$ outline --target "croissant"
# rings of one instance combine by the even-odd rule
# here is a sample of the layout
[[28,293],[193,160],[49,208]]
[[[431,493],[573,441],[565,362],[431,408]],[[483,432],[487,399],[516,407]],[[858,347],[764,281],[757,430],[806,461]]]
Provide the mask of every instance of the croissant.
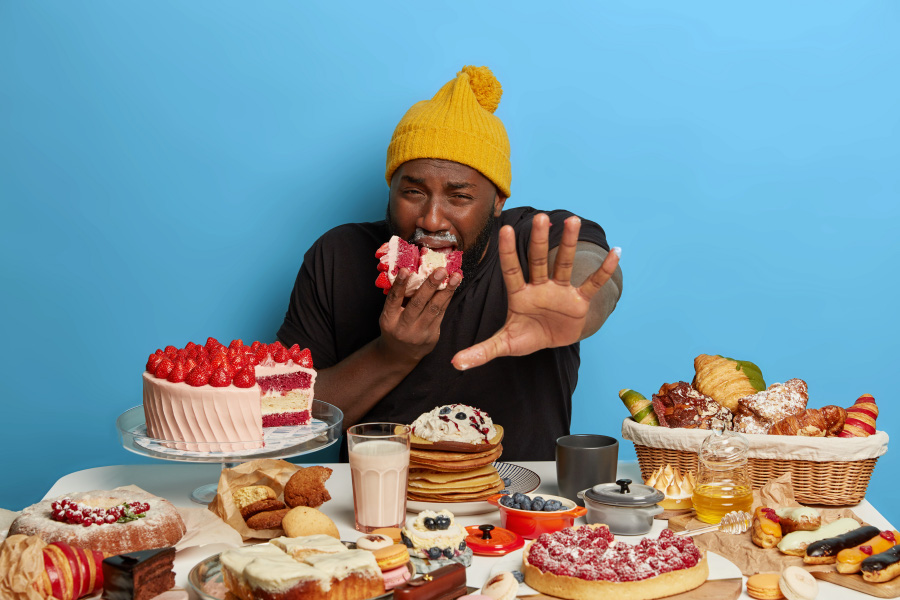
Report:
[[866,437],[875,433],[876,429],[875,424],[879,411],[875,399],[869,394],[865,394],[856,400],[853,406],[847,409],[847,416],[843,430],[839,433],[839,437]]
[[825,436],[827,428],[825,420],[821,411],[816,409],[804,409],[803,411],[787,417],[771,426],[767,432],[771,435],[796,435],[812,437],[821,437]]
[[826,424],[826,435],[829,437],[835,437],[842,431],[848,414],[845,408],[834,405],[828,405],[820,409]]
[[748,361],[740,361],[726,357],[701,354],[694,359],[695,375],[692,384],[695,389],[708,396],[732,412],[736,410],[739,399],[767,389],[760,368]]

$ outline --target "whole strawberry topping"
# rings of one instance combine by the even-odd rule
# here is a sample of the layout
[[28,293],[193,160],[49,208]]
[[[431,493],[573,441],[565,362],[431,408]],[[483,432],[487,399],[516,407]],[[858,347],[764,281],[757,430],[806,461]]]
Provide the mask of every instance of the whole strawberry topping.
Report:
[[254,386],[256,382],[254,369],[252,366],[240,370],[234,377],[232,383],[239,388],[250,388]]
[[273,360],[277,363],[286,363],[290,358],[289,351],[280,344],[279,344],[272,353]]
[[178,349],[174,346],[170,345],[165,348],[164,352],[166,356],[172,359],[176,358]]
[[155,377],[162,379],[166,379],[171,371],[174,367],[173,361],[168,358],[164,358],[158,363],[155,373]]
[[158,365],[163,359],[163,357],[159,355],[154,353],[149,356],[146,366],[146,370],[151,373],[155,373],[156,369]]
[[225,367],[215,370],[209,379],[209,385],[216,387],[226,387],[230,385],[232,377]]
[[174,364],[174,366],[167,376],[167,381],[174,383],[184,382],[187,376],[190,371],[189,370],[184,362],[179,361]]
[[230,343],[228,347],[229,349],[236,350],[240,350],[244,345],[241,339],[235,339],[230,342]]
[[189,385],[196,387],[200,387],[206,385],[209,380],[209,372],[200,366],[198,366],[190,371],[185,381]]

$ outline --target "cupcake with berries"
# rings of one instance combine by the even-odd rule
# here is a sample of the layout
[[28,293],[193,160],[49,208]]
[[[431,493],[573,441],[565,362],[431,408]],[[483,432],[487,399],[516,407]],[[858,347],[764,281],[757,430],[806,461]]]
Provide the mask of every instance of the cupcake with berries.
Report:
[[401,531],[401,539],[407,547],[414,565],[418,573],[428,573],[453,562],[457,562],[467,567],[472,563],[472,551],[467,546],[465,540],[467,533],[463,527],[457,524],[453,515],[448,509],[435,512],[427,510],[421,512],[415,517],[409,518],[406,525]]

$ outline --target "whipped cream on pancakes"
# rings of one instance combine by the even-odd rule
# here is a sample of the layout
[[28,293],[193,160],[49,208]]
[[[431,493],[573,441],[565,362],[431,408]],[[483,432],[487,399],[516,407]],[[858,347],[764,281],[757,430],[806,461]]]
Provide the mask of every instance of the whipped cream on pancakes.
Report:
[[411,425],[411,432],[415,435],[430,442],[444,442],[449,441],[476,444],[486,443],[497,435],[497,431],[490,417],[484,411],[462,404],[454,404],[436,407],[432,410],[419,416]]

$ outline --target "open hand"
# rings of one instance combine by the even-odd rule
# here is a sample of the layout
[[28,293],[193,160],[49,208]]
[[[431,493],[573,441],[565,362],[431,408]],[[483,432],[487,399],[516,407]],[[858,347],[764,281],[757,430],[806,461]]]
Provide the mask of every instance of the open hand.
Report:
[[542,213],[534,217],[528,253],[528,263],[531,281],[526,283],[516,252],[514,230],[508,225],[500,230],[499,257],[508,296],[508,314],[504,326],[489,339],[457,353],[451,361],[457,369],[463,370],[482,365],[497,357],[506,356],[523,356],[545,348],[565,346],[580,341],[587,322],[592,299],[615,272],[619,259],[618,252],[610,252],[597,270],[578,287],[572,286],[571,281],[581,221],[576,217],[566,218],[564,232],[553,267],[552,278],[548,276],[549,252],[549,218]]

